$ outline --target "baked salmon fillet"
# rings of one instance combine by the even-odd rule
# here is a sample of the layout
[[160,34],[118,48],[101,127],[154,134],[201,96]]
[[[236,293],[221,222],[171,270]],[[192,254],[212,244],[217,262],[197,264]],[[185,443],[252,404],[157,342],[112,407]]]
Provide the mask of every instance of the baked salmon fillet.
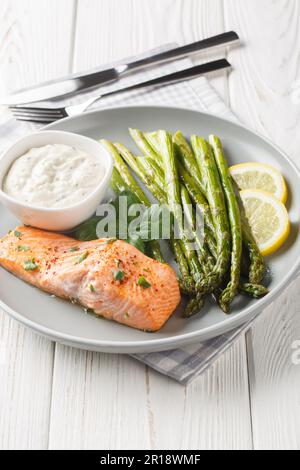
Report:
[[175,310],[180,301],[179,285],[175,273],[171,267],[154,260],[146,256],[130,244],[120,240],[110,239],[102,239],[86,242],[80,242],[69,237],[24,226],[19,226],[0,240],[0,265],[26,282],[58,297],[75,301],[98,315],[141,330],[156,331],[160,329]]

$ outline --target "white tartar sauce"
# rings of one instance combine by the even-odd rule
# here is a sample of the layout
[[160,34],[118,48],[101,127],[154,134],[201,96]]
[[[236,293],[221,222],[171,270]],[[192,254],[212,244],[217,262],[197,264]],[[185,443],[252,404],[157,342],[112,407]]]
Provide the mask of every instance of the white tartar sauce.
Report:
[[37,148],[33,148],[23,155],[16,159],[10,168],[4,180],[3,189],[8,195],[16,199],[36,206],[54,208],[60,208],[67,207],[81,201],[94,191],[104,176],[104,171],[101,165],[100,159],[77,148],[62,144],[50,144]]

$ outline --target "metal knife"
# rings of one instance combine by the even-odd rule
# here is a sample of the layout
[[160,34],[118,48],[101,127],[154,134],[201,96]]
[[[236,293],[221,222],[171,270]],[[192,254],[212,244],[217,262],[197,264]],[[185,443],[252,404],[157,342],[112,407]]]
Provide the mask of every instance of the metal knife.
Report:
[[113,82],[132,72],[157,64],[181,58],[190,54],[229,44],[240,39],[236,32],[231,31],[222,34],[179,47],[131,62],[122,64],[103,70],[85,74],[80,73],[45,82],[39,85],[22,89],[1,100],[1,104],[10,105],[22,104],[52,99],[90,89]]

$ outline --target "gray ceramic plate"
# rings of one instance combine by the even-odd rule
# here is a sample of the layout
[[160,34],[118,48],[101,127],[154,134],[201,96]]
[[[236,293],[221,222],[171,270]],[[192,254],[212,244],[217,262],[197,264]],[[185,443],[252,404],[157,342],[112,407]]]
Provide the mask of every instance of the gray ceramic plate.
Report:
[[[288,183],[290,196],[288,205],[292,226],[292,233],[283,248],[267,260],[271,270],[270,294],[257,302],[240,296],[234,304],[232,314],[227,317],[212,303],[207,303],[201,314],[189,320],[181,319],[180,312],[176,312],[159,333],[145,333],[108,321],[85,314],[81,308],[50,296],[24,283],[2,269],[0,271],[0,305],[17,320],[47,336],[58,341],[86,349],[119,353],[138,353],[175,348],[189,343],[202,341],[221,334],[249,320],[274,300],[279,294],[296,276],[300,268],[300,241],[298,224],[300,211],[300,173],[284,153],[269,142],[246,128],[212,115],[178,108],[142,107],[123,107],[91,112],[75,118],[68,118],[53,124],[47,128],[79,133],[94,138],[104,137],[122,142],[135,150],[128,134],[127,127],[137,127],[147,130],[162,128],[174,131],[180,129],[187,135],[197,133],[206,136],[213,132],[221,137],[231,164],[249,161],[258,161],[272,164],[282,172]],[[0,206],[1,236],[18,223]]]

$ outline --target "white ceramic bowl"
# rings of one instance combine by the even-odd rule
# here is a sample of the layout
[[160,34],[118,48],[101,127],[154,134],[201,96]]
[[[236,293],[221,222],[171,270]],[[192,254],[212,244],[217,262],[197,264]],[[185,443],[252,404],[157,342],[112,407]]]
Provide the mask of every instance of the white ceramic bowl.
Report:
[[[107,190],[111,176],[113,165],[112,159],[108,151],[98,142],[90,138],[68,132],[60,131],[41,131],[22,138],[9,147],[2,155],[0,161],[0,200],[13,214],[25,224],[46,230],[61,231],[70,230],[88,218],[95,212],[97,207],[101,202]],[[13,162],[19,157],[32,148],[54,143],[63,144],[74,146],[92,155],[99,157],[105,172],[103,178],[94,191],[80,202],[70,206],[62,208],[43,208],[24,203],[9,196],[2,190],[4,178]]]

